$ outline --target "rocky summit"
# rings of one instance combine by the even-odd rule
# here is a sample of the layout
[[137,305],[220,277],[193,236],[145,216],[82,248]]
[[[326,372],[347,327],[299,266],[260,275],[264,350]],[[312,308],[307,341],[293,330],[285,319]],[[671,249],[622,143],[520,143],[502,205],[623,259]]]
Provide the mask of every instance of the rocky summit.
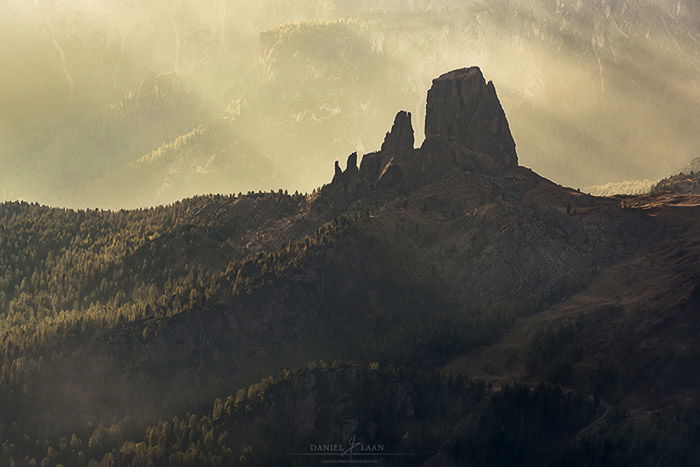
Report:
[[386,135],[380,150],[364,155],[358,171],[356,152],[348,157],[345,172],[340,168],[339,161],[335,162],[335,175],[330,185],[325,187],[325,192],[328,196],[346,200],[367,196],[373,191],[401,187],[405,188],[433,181],[453,174],[472,170],[492,174],[502,174],[517,166],[518,162],[515,146],[504,111],[497,96],[493,82],[487,82],[478,66],[449,72],[435,79],[427,97],[425,128],[426,139],[420,148],[414,148],[414,135],[410,112],[398,111],[390,131]]
[[462,169],[479,169],[497,172],[502,172],[517,165],[517,156],[514,143],[505,114],[498,99],[493,82],[486,82],[479,68],[471,67],[447,73],[434,80],[431,88],[428,92],[425,127],[425,141],[423,151],[432,164],[453,164]]

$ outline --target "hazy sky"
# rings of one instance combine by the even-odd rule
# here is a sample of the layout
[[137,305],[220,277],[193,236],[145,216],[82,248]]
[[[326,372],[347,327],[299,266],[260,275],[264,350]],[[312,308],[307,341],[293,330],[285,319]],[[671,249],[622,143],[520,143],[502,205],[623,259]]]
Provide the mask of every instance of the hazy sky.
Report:
[[576,187],[666,176],[697,155],[700,54],[700,7],[690,0],[587,1],[575,0],[406,1],[268,0],[255,3],[235,0],[34,0],[0,0],[0,199],[24,199],[58,206],[119,208],[161,204],[199,193],[278,189],[308,191],[330,180],[333,162],[353,151],[368,152],[378,148],[398,109],[413,111],[418,145],[421,141],[425,94],[433,78],[451,69],[477,64],[494,81],[513,130],[521,163],[560,183]]

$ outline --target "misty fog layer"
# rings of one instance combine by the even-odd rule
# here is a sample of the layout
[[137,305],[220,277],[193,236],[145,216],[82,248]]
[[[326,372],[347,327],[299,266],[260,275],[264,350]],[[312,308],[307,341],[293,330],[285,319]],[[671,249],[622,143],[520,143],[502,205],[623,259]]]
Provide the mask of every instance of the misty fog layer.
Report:
[[245,2],[237,0],[73,0],[35,1],[3,0],[0,9],[0,200],[19,198],[58,206],[120,208],[168,203],[193,194],[278,189],[308,191],[329,181],[333,162],[354,151],[367,152],[378,148],[396,113],[400,108],[413,112],[418,145],[421,141],[426,91],[433,78],[451,69],[477,64],[496,85],[515,137],[521,163],[562,184],[579,187],[631,180],[652,180],[664,177],[697,155],[700,53],[700,5],[690,0],[613,0],[365,1],[322,0]]

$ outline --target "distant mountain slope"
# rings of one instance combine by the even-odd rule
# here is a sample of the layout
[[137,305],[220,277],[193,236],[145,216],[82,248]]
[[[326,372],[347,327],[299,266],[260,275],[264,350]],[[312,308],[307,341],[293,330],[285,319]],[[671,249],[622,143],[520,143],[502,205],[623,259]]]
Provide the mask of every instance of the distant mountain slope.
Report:
[[646,194],[650,192],[652,187],[659,181],[657,180],[645,179],[647,180],[628,180],[617,182],[611,182],[606,184],[583,187],[582,191],[589,193],[595,196],[634,195]]
[[700,158],[694,158],[689,164],[676,174],[661,180],[652,187],[651,193],[667,193],[690,194],[700,194]]

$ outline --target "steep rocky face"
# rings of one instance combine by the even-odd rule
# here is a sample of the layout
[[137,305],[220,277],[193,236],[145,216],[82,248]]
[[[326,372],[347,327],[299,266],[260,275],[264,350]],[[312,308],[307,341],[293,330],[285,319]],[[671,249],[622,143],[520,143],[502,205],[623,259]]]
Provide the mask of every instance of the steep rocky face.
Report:
[[335,162],[335,175],[332,182],[323,189],[321,198],[338,207],[359,198],[398,187],[412,189],[420,185],[467,171],[475,171],[493,176],[501,176],[517,165],[517,154],[509,126],[492,82],[487,83],[478,66],[451,71],[435,79],[428,93],[425,127],[426,140],[420,149],[414,149],[414,135],[410,113],[405,111],[398,112],[380,150],[365,155],[358,170],[356,163],[357,155],[351,154],[344,172]]
[[338,195],[344,197],[349,194],[355,193],[360,182],[360,174],[357,165],[357,153],[353,153],[348,156],[345,171],[340,168],[338,160],[335,163],[335,174],[330,185],[334,187],[334,192]]
[[335,162],[335,174],[331,183],[322,189],[322,198],[338,207],[359,197],[365,196],[377,189],[382,190],[394,187],[403,182],[406,174],[415,174],[417,170],[416,153],[414,146],[414,135],[410,112],[401,111],[396,114],[391,130],[387,133],[380,151],[375,152],[364,155],[360,167],[357,166],[357,154],[353,153],[348,158],[345,170],[341,169],[338,161]]
[[411,112],[399,111],[396,116],[390,132],[387,133],[384,141],[381,147],[381,151],[385,153],[396,154],[412,151],[414,147],[414,134],[411,121]]
[[473,67],[451,71],[441,76],[433,81],[432,87],[428,92],[425,127],[426,139],[423,146],[426,156],[443,165],[452,162],[465,169],[479,169],[498,172],[517,166],[517,156],[514,143],[505,114],[501,106],[492,82],[486,82],[479,68]]

